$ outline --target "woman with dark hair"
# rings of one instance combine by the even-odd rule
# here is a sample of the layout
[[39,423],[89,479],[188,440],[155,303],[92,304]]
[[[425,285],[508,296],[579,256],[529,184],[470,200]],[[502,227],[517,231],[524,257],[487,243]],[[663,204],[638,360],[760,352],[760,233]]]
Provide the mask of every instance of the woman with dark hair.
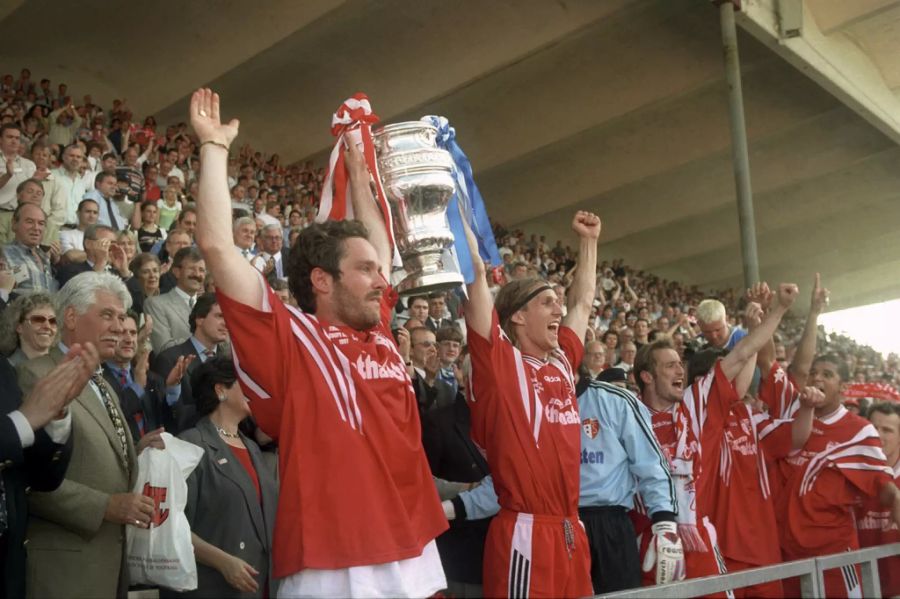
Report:
[[233,363],[227,358],[213,358],[200,365],[191,377],[193,393],[200,418],[195,427],[183,432],[179,437],[204,449],[204,457],[188,479],[188,500],[185,511],[191,526],[198,571],[198,588],[181,594],[166,590],[163,596],[194,597],[274,597],[271,559],[272,539],[278,491],[275,476],[265,464],[258,445],[239,431],[238,425],[250,415],[249,404],[238,383]]
[[132,297],[132,308],[137,314],[142,315],[144,301],[149,298],[160,294],[160,262],[158,257],[150,253],[140,253],[135,256],[129,267],[134,276],[127,281],[126,285]]
[[50,296],[44,293],[37,293],[25,296],[19,296],[9,304],[0,318],[0,354],[6,356],[12,366],[16,367],[24,361],[47,354],[50,348],[57,340],[58,329],[55,309]]

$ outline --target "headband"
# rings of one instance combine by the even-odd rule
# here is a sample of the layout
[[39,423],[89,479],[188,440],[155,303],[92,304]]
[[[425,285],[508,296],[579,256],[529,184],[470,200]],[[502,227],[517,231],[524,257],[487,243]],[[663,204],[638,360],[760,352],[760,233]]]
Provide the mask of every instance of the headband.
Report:
[[529,302],[535,297],[541,293],[547,290],[553,291],[553,289],[550,285],[544,284],[535,289],[530,293],[522,300],[517,304],[514,307],[509,313],[510,317],[513,313],[514,314],[520,310]]

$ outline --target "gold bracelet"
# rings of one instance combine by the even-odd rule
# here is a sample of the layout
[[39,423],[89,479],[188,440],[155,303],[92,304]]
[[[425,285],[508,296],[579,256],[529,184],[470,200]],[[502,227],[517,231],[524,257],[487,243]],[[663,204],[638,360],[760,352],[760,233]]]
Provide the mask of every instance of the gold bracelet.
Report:
[[230,147],[224,143],[212,140],[208,140],[201,143],[200,145],[201,149],[204,145],[209,144],[225,149],[227,152],[230,151]]

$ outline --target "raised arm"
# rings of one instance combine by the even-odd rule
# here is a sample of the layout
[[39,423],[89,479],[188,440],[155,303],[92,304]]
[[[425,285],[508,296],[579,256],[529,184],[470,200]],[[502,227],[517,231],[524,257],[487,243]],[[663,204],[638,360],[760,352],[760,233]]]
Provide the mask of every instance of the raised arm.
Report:
[[742,339],[738,343],[730,353],[722,359],[721,364],[724,375],[732,382],[749,360],[754,360],[757,353],[768,341],[774,334],[784,315],[796,299],[798,292],[797,286],[793,284],[780,284],[777,296],[777,301],[768,312],[759,326]]
[[584,211],[578,211],[573,220],[572,227],[579,238],[579,255],[574,280],[568,292],[567,313],[563,320],[563,324],[573,330],[580,339],[584,339],[592,308],[596,285],[597,246],[601,231],[602,225],[600,218],[595,214]]
[[232,219],[230,195],[227,183],[228,148],[238,134],[239,122],[235,119],[224,125],[220,119],[219,96],[208,89],[199,89],[192,95],[190,109],[191,124],[200,141],[201,170],[197,203],[197,220],[196,241],[216,282],[217,288],[236,301],[257,309],[262,309],[263,291],[257,280],[255,269],[234,249],[232,231]]
[[472,257],[472,264],[474,275],[474,279],[472,283],[467,284],[467,292],[468,298],[464,304],[464,311],[466,326],[485,339],[490,339],[490,330],[492,322],[493,300],[486,278],[486,269],[479,253],[477,240],[460,208],[461,214],[469,250]]
[[798,388],[805,387],[816,351],[817,333],[817,318],[824,310],[828,303],[829,291],[821,286],[820,274],[816,272],[811,298],[809,310],[804,330],[793,359],[788,369]]
[[353,209],[356,219],[362,222],[369,231],[369,242],[375,247],[384,276],[389,280],[392,267],[393,257],[388,234],[384,220],[372,193],[370,185],[370,175],[363,156],[354,143],[350,143],[345,154],[345,164],[348,172]]

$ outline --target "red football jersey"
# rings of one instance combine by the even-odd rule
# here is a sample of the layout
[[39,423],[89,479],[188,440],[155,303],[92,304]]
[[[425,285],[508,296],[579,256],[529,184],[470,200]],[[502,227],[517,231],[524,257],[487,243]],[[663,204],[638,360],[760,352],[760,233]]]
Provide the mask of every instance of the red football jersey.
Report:
[[[869,547],[900,542],[900,530],[892,518],[889,508],[883,506],[877,498],[866,498],[856,510],[857,518],[857,528],[860,546]],[[878,560],[882,594],[886,598],[900,596],[900,555]],[[892,467],[895,484],[900,485],[900,460]]]
[[785,481],[785,488],[778,498],[778,511],[784,515],[780,524],[782,550],[786,560],[818,556],[859,548],[853,509],[864,497],[877,497],[883,485],[891,480],[891,471],[886,465],[880,439],[875,429],[868,421],[849,412],[842,406],[829,416],[815,419],[810,437],[803,449],[778,462],[779,468]]
[[584,345],[572,330],[564,326],[559,329],[559,350],[554,351],[547,363],[525,355],[512,345],[502,330],[494,311],[489,339],[484,339],[471,329],[468,334],[472,368],[470,402],[472,439],[484,450],[494,478],[494,484],[500,506],[516,512],[577,517],[579,490],[581,430],[574,388],[574,365],[580,364]]
[[217,293],[229,329],[239,380],[261,429],[279,441],[280,491],[274,539],[274,576],[282,578],[307,568],[334,569],[390,562],[420,556],[425,545],[448,528],[421,444],[420,424],[413,387],[388,327],[396,295],[385,293],[380,324],[366,332],[326,324],[281,302],[265,284],[263,310],[256,310]]
[[[756,565],[770,565],[781,561],[773,498],[769,486],[767,459],[786,457],[792,449],[791,422],[787,420],[775,420],[765,413],[753,413],[744,402],[734,402],[726,421],[724,446],[718,470],[718,497],[712,518],[719,536],[719,545],[724,556],[735,561]],[[735,514],[753,514],[752,518],[735,516]]]

